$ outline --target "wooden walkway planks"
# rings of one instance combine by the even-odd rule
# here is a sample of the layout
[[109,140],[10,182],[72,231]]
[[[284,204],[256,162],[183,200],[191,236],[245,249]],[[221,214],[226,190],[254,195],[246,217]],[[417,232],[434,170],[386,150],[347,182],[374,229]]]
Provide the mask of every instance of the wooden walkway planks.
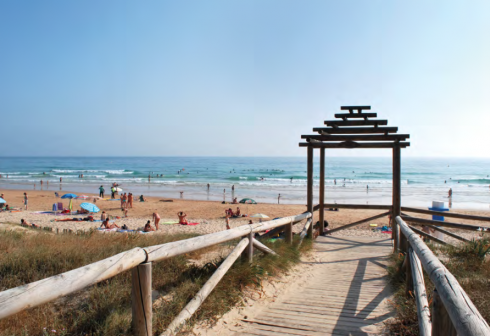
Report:
[[254,317],[243,320],[247,327],[234,335],[255,335],[259,336],[280,335],[374,335],[382,333],[382,322],[392,315],[387,299],[392,293],[386,281],[386,269],[387,259],[392,250],[391,238],[355,237],[328,237],[320,237],[315,241],[314,248],[313,276],[296,291],[286,294],[266,308],[256,313]]

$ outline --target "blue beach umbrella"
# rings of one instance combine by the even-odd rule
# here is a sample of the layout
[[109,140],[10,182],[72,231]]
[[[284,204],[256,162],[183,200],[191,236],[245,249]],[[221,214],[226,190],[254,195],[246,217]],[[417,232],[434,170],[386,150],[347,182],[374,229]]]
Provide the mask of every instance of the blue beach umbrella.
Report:
[[0,203],[6,203],[6,201],[2,198],[0,198]]
[[77,195],[70,193],[68,194],[66,194],[61,197],[61,199],[70,199],[69,206],[70,212],[72,209],[72,199],[76,198],[77,196]]
[[85,202],[80,204],[80,207],[90,212],[96,213],[100,211],[100,209],[95,205],[91,203]]
[[69,193],[70,194],[66,194],[60,197],[63,199],[72,199],[77,197],[77,195]]

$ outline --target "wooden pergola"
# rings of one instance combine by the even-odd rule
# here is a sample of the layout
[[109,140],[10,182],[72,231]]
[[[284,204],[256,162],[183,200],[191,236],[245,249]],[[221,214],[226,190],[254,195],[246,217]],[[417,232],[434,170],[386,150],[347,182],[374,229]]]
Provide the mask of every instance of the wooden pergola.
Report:
[[[315,147],[320,149],[320,172],[319,205],[314,207],[319,209],[320,234],[324,234],[325,185],[325,148],[392,148],[393,158],[393,181],[392,204],[391,210],[393,218],[401,215],[401,176],[400,149],[407,147],[411,144],[405,141],[411,136],[407,134],[397,134],[398,127],[387,126],[388,120],[376,119],[377,113],[363,111],[371,110],[371,106],[341,106],[341,110],[346,112],[334,114],[337,120],[328,120],[323,123],[327,126],[312,128],[317,134],[300,136],[307,142],[300,142],[299,147],[307,147],[307,211],[313,213],[314,209],[313,202],[313,155]],[[395,242],[398,242],[398,228],[393,220],[393,233]],[[308,227],[308,236],[313,237],[313,224]]]

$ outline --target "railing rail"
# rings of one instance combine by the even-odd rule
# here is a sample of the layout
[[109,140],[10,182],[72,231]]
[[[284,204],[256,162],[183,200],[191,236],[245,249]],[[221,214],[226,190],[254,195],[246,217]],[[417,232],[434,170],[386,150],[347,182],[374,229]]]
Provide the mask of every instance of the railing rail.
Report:
[[[29,308],[35,307],[48,302],[71,294],[102,281],[139,266],[139,265],[166,259],[243,237],[248,237],[249,251],[253,251],[253,245],[267,253],[274,253],[267,251],[268,248],[251,238],[255,233],[283,226],[288,230],[291,225],[312,217],[311,213],[306,212],[299,215],[286,217],[261,223],[240,226],[229,230],[217,232],[188,239],[144,248],[136,248],[70,271],[28,284],[0,292],[0,320]],[[136,328],[135,335],[149,335],[152,331],[145,325]],[[148,303],[139,302],[140,307]],[[145,298],[135,298],[141,301]]]
[[[458,335],[479,336],[490,335],[490,328],[470,299],[455,278],[439,260],[416,233],[408,226],[400,216],[396,216],[396,220],[402,233],[408,242],[407,251],[411,248],[418,258],[427,274],[434,284],[438,294],[438,298],[440,298],[454,328]],[[439,320],[435,322],[435,316],[440,316],[441,311],[440,309],[436,312],[433,311],[432,318],[432,336],[448,335],[447,331],[443,331],[439,324]],[[421,295],[420,284],[420,280],[417,284],[419,291],[417,295]],[[419,319],[419,323],[427,323],[425,318]],[[421,330],[426,330],[427,325],[421,325]],[[417,307],[420,310],[425,307]]]

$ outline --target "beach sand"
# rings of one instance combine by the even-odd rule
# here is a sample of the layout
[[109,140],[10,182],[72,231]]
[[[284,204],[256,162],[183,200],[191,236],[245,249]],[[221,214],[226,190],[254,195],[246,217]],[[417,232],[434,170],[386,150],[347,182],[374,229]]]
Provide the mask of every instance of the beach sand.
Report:
[[[225,230],[225,209],[231,208],[235,211],[238,205],[241,210],[242,214],[252,215],[258,213],[269,215],[270,219],[300,214],[306,210],[306,205],[282,205],[266,203],[258,204],[223,204],[217,201],[203,201],[160,198],[162,197],[147,197],[147,202],[134,201],[133,208],[128,211],[128,218],[115,219],[115,222],[120,226],[126,224],[131,230],[143,227],[147,220],[152,220],[152,212],[157,212],[161,218],[159,233],[167,234],[182,233],[205,234]],[[48,191],[27,191],[29,198],[29,209],[16,212],[0,212],[0,224],[20,224],[20,219],[25,219],[30,223],[34,223],[43,227],[51,227],[55,229],[87,230],[101,226],[99,222],[58,222],[54,220],[75,217],[83,217],[83,215],[49,215],[36,213],[36,211],[50,211],[54,203],[62,201],[66,208],[69,200],[55,197],[54,192]],[[384,212],[379,210],[362,210],[341,209],[337,211],[325,211],[325,217],[332,228],[351,223]],[[369,224],[376,224],[380,227],[388,224],[388,218],[384,217],[373,222],[360,225],[348,230],[344,230],[333,234],[346,236],[353,235],[387,236],[389,235],[373,231]],[[119,201],[98,200],[96,204],[101,210],[113,216],[123,216]],[[22,208],[23,198],[23,191],[15,190],[1,190],[9,206]],[[163,222],[178,221],[177,213],[181,211],[187,213],[189,222],[198,222],[198,225],[190,226],[175,224],[162,224]],[[247,224],[250,219],[256,224],[259,220],[255,218],[243,217],[230,219],[231,227]],[[489,223],[453,219],[454,222],[465,223],[490,227]],[[490,216],[490,211],[457,211],[461,213]],[[73,210],[79,209],[79,204],[83,202],[92,202],[91,198],[85,201],[75,200]],[[295,233],[300,232],[303,227],[303,221],[294,227]],[[465,231],[464,236],[475,236],[473,232]],[[431,218],[426,215],[416,215],[421,218]],[[93,217],[100,220],[100,212]],[[316,212],[314,220],[317,220],[318,212]],[[97,196],[94,194],[85,194],[89,196]]]

